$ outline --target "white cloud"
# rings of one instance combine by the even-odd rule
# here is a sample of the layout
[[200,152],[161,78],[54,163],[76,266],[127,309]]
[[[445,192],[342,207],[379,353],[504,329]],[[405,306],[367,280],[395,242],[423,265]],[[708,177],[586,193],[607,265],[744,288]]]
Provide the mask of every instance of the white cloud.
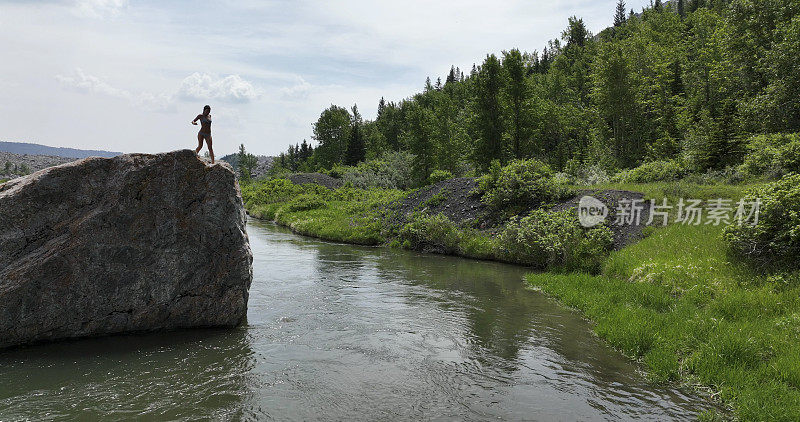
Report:
[[260,96],[260,92],[249,82],[243,79],[238,75],[231,75],[221,78],[205,73],[194,73],[183,80],[178,89],[177,94],[180,98],[188,100],[206,100],[211,99],[244,103],[256,99]]
[[164,94],[155,94],[146,92],[134,93],[113,86],[96,76],[87,74],[80,68],[76,68],[72,75],[56,75],[56,79],[64,86],[84,92],[94,93],[127,100],[137,106],[146,108],[157,111],[175,111],[172,96]]
[[76,0],[74,12],[79,16],[99,19],[118,16],[123,9],[127,7],[128,4],[128,0]]
[[121,98],[130,95],[127,91],[121,90],[110,85],[96,76],[85,74],[80,68],[76,68],[72,76],[56,75],[56,79],[64,85],[87,92],[98,93]]
[[259,97],[259,90],[238,75],[232,75],[222,78],[217,78],[207,74],[194,73],[183,80],[174,94],[144,92],[134,93],[128,90],[115,87],[99,77],[86,73],[80,68],[76,68],[71,75],[56,75],[56,78],[63,86],[83,92],[108,96],[127,100],[135,105],[147,108],[154,111],[175,111],[175,105],[176,99],[195,101],[199,100],[203,101],[211,99],[237,103],[248,102]]
[[297,79],[296,84],[290,87],[285,87],[281,89],[284,98],[291,99],[304,99],[308,98],[312,85],[306,81],[301,77],[298,76]]

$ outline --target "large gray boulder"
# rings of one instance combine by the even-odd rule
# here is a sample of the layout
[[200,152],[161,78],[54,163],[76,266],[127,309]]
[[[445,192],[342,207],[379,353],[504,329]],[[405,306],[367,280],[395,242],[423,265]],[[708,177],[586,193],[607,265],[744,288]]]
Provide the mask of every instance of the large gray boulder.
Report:
[[187,327],[235,326],[244,321],[252,275],[252,256],[245,228],[245,213],[234,173],[227,164],[205,165],[190,149],[153,155],[132,154],[109,158],[90,158],[50,168],[0,185],[0,347],[57,339]]

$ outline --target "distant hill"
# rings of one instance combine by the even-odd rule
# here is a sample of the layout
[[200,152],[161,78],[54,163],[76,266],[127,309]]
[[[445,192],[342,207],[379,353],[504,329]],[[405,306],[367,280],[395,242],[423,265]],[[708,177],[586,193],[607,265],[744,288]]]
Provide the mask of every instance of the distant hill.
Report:
[[6,142],[0,141],[0,151],[17,154],[40,155],[52,156],[79,159],[92,156],[107,157],[114,157],[123,153],[98,150],[86,150],[58,147],[54,147],[31,143],[11,142]]

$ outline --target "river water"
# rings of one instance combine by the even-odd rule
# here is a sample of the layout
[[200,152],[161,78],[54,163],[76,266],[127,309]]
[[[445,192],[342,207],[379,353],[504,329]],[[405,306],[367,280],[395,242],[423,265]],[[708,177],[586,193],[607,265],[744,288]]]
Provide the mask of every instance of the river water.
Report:
[[589,323],[539,293],[524,289],[521,279],[526,270],[514,266],[386,249],[336,244],[300,237],[272,224],[250,221],[247,226],[254,255],[254,280],[251,288],[247,326],[232,330],[192,330],[157,334],[120,336],[55,343],[0,352],[0,420],[77,418],[193,420],[199,418],[221,419],[336,420],[500,419],[525,420],[692,420],[707,404],[677,390],[648,383],[635,366],[591,334]]

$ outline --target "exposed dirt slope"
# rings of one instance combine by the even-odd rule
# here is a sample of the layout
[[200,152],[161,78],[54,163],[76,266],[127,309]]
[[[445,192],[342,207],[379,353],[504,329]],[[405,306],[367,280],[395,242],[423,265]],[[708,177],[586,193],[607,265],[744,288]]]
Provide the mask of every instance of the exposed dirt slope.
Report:
[[474,193],[479,185],[475,178],[456,178],[435,183],[412,192],[394,205],[393,209],[397,211],[397,223],[404,223],[414,212],[422,212],[432,215],[441,213],[454,222],[464,225],[486,226],[485,221],[488,216],[486,207],[480,200],[480,196]]
[[[503,222],[502,217],[493,212],[480,201],[480,197],[476,192],[478,184],[475,178],[456,178],[439,182],[412,192],[393,206],[397,213],[392,223],[402,224],[408,221],[411,215],[417,211],[432,215],[441,213],[457,224],[488,230],[496,228]],[[644,198],[642,193],[622,190],[584,190],[576,193],[574,197],[552,206],[551,211],[574,209],[577,214],[577,207],[581,197],[588,195],[595,197],[609,207],[609,214],[606,220],[614,234],[614,248],[618,249],[642,239],[644,226],[649,216],[649,209],[645,206],[641,213],[639,225],[618,225],[610,224],[616,221],[616,211],[621,199],[635,200]]]

